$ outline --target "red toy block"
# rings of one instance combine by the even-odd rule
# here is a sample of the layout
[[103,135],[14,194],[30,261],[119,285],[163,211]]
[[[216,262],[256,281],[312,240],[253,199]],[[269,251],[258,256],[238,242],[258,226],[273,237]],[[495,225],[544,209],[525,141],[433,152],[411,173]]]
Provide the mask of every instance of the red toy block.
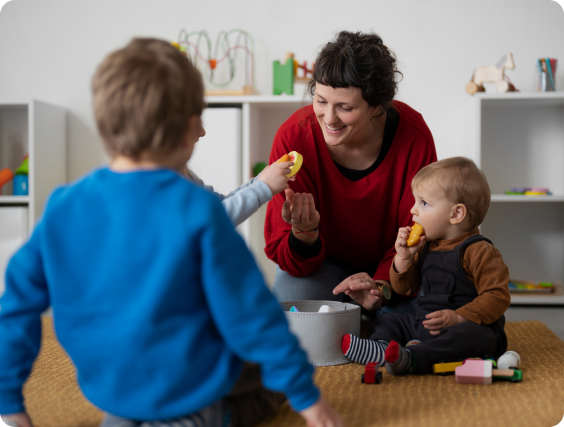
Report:
[[377,363],[373,362],[369,362],[365,367],[365,372],[362,376],[361,381],[366,384],[379,384],[382,380],[382,373],[378,371]]

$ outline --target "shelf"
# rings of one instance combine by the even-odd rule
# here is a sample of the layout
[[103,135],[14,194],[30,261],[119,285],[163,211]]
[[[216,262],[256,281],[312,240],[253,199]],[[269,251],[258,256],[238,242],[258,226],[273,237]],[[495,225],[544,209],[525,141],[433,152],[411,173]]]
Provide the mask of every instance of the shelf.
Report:
[[550,293],[544,294],[540,293],[536,294],[522,294],[510,293],[511,297],[511,305],[528,305],[532,304],[543,305],[564,305],[564,296],[562,290],[562,284],[554,283],[556,294]]
[[536,295],[535,296],[529,295],[517,295],[511,294],[511,305],[564,305],[564,296],[548,296]]
[[483,105],[499,107],[500,106],[524,106],[528,107],[533,106],[564,106],[564,91],[559,92],[511,92],[503,94],[493,93],[481,93],[474,95]]
[[274,104],[278,105],[282,103],[299,103],[310,104],[303,96],[293,95],[249,95],[245,96],[207,96],[205,101],[209,104],[241,104],[245,103],[258,104]]
[[564,202],[564,195],[545,195],[547,196],[539,195],[534,196],[518,195],[492,194],[491,199],[492,202],[511,202],[530,203],[534,203],[541,202],[539,203],[548,202]]
[[0,205],[17,204],[28,204],[29,202],[29,196],[0,196]]
[[[564,92],[544,92],[482,93],[475,95],[469,104],[468,119],[468,153],[485,173],[492,193],[489,211],[481,226],[482,233],[489,238],[500,252],[509,269],[511,276],[558,283],[564,283],[564,189]],[[535,295],[511,294],[512,304],[564,305],[564,294]],[[535,187],[548,188],[554,195],[508,195],[504,192],[514,187]]]

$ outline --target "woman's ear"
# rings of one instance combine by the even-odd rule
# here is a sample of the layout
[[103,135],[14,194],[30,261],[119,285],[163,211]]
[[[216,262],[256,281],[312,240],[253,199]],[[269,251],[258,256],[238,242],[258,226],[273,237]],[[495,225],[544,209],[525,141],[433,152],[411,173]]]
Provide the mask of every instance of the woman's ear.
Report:
[[465,205],[463,204],[456,204],[453,208],[451,213],[450,222],[453,225],[460,224],[466,217],[467,213],[467,209]]

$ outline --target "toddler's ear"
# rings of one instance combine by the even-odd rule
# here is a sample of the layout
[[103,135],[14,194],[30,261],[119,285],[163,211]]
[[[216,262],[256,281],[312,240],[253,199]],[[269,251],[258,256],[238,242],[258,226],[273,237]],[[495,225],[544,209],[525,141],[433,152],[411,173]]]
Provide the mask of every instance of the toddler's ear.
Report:
[[454,225],[459,224],[466,218],[467,213],[467,209],[465,205],[463,204],[458,204],[453,207],[453,208],[450,219],[450,223]]

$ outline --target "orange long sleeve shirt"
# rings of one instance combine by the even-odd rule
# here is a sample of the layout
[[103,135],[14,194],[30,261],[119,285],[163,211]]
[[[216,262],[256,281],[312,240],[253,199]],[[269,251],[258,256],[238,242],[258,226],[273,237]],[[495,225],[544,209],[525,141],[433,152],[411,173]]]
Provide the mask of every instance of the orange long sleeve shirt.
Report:
[[[479,241],[467,247],[461,255],[461,260],[465,273],[475,286],[479,296],[471,302],[456,310],[456,313],[469,320],[482,325],[491,324],[503,315],[509,306],[510,302],[510,297],[508,285],[509,281],[509,274],[508,267],[504,262],[500,251],[486,241]],[[403,273],[398,273],[395,268],[395,263],[391,263],[390,276],[391,284],[395,292],[404,295],[409,295],[418,291],[420,287],[420,281],[417,264],[422,248],[415,256],[413,261]],[[438,240],[430,242],[429,251],[447,251],[451,250],[471,236],[480,234],[477,228],[450,240]]]

